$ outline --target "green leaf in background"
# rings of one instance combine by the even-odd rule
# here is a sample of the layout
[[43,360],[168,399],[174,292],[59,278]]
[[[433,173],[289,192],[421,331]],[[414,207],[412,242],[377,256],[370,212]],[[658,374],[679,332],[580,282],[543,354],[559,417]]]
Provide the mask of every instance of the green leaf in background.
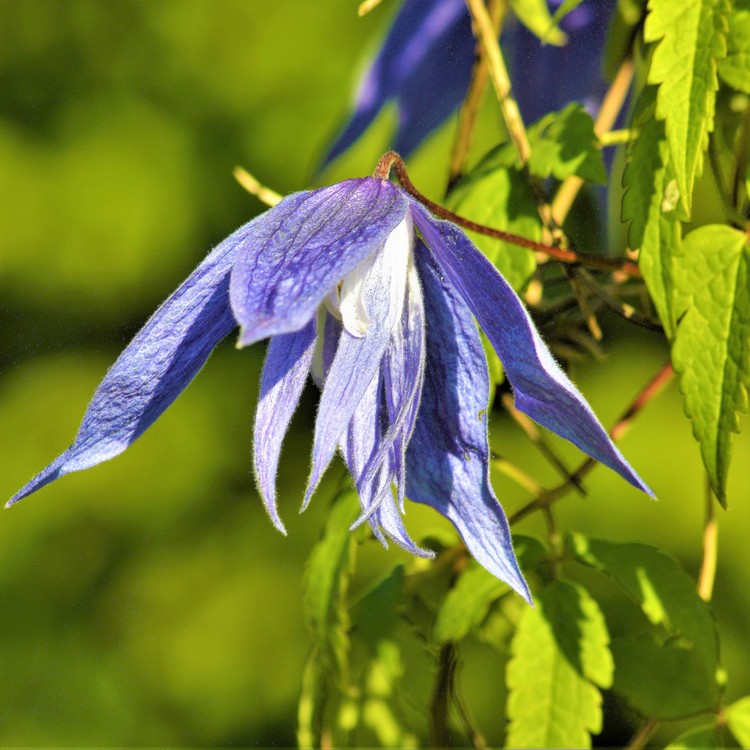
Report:
[[609,81],[613,80],[619,68],[625,59],[630,57],[637,30],[641,23],[646,10],[647,0],[617,0],[608,31],[605,45],[603,66],[605,79]]
[[567,15],[575,9],[584,0],[563,0],[553,16],[553,22],[558,23]]
[[750,696],[746,696],[727,707],[724,711],[728,727],[735,738],[742,747],[750,747]]
[[685,733],[676,738],[667,746],[666,750],[687,750],[696,749],[718,748],[723,746],[720,740],[716,727],[713,725],[707,725],[692,730]]
[[723,81],[739,91],[750,94],[750,0],[735,0],[728,18],[727,57],[719,61],[718,72]]
[[598,140],[594,132],[594,122],[581,104],[571,103],[559,112],[547,114],[528,129],[528,135],[531,154],[528,164],[530,171],[538,177],[546,178],[552,175],[561,180],[574,175],[583,179],[604,184],[607,178],[601,150],[598,146]]
[[383,579],[365,593],[352,608],[351,614],[353,629],[358,639],[367,643],[374,652],[379,642],[390,636],[399,620],[398,607],[402,600],[405,575],[404,565],[399,564]]
[[[566,540],[566,548],[578,562],[612,577],[630,598],[638,604],[647,618],[658,629],[652,634],[615,639],[612,645],[616,666],[614,689],[645,715],[661,718],[677,718],[713,708],[720,694],[716,676],[719,669],[718,641],[714,619],[707,604],[698,596],[693,582],[674,560],[653,547],[636,543],[623,543],[591,539],[579,534],[572,534]],[[680,680],[675,683],[674,674],[680,674]]]
[[536,609],[525,609],[511,646],[512,656],[507,669],[509,729],[506,744],[512,747],[591,747],[591,734],[602,730],[601,696],[597,687],[608,688],[612,680],[613,665],[606,624],[597,604],[582,587],[563,581],[554,581],[535,596]]
[[486,615],[492,602],[508,590],[507,586],[472,560],[471,560],[446,597],[438,612],[433,634],[436,641],[441,644],[451,641],[458,641],[467,635],[473,627],[479,625]]
[[625,636],[613,638],[611,648],[616,666],[613,691],[624,698],[630,706],[644,716],[660,720],[676,720],[716,709],[719,696],[716,681],[697,652],[677,640],[662,644],[651,633],[637,636]]
[[298,742],[301,748],[319,746],[322,717],[327,707],[329,697],[339,685],[348,683],[349,617],[346,602],[354,540],[350,527],[360,511],[357,494],[351,490],[339,494],[333,504],[325,524],[321,538],[313,550],[307,563],[303,581],[303,602],[305,619],[313,637],[313,645],[305,666],[302,688],[298,706]]
[[672,276],[672,258],[680,247],[681,231],[673,199],[676,185],[669,161],[669,150],[664,130],[664,123],[654,118],[656,107],[656,89],[648,86],[639,97],[634,118],[634,126],[639,133],[629,150],[627,163],[623,175],[622,221],[629,221],[629,247],[640,250],[639,265],[648,289],[666,333],[671,338],[674,332],[674,322],[672,310],[673,283]]
[[675,318],[681,317],[672,351],[674,366],[681,376],[680,386],[685,400],[685,410],[693,425],[693,433],[700,444],[702,457],[714,492],[722,504],[726,505],[726,483],[731,454],[732,434],[738,431],[738,412],[747,412],[747,387],[750,382],[750,251],[745,233],[724,225],[707,225],[692,232],[684,239],[682,253],[675,258],[674,270],[675,294]]
[[564,45],[567,41],[567,36],[559,27],[550,14],[546,0],[510,0],[510,4],[514,14],[523,25],[543,42],[557,46]]
[[[490,152],[467,176],[463,178],[448,196],[447,207],[471,220],[537,241],[541,239],[541,224],[535,200],[528,182],[515,167],[515,153],[508,143]],[[520,291],[536,269],[535,255],[527,249],[468,231],[468,235],[502,274],[516,291]]]
[[659,85],[656,114],[664,122],[682,205],[689,216],[691,210],[693,184],[702,171],[703,154],[708,145],[708,135],[713,130],[716,92],[718,88],[717,61],[726,55],[725,39],[727,0],[650,0],[644,33],[646,42],[659,42],[654,52],[647,82]]

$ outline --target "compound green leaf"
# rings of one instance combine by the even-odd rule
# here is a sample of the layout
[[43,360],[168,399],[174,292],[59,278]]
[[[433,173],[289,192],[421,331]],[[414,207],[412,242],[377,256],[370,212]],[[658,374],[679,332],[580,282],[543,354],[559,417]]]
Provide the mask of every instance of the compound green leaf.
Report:
[[727,723],[732,734],[742,747],[750,747],[750,695],[737,701],[725,709],[724,714],[727,720]]
[[567,40],[567,36],[557,25],[549,11],[549,7],[546,0],[510,0],[510,4],[514,14],[523,25],[543,42],[558,46],[565,44]]
[[678,640],[661,643],[651,634],[626,636],[613,639],[611,647],[616,667],[613,691],[620,695],[637,711],[644,716],[661,720],[675,720],[716,709],[719,698],[719,691],[714,676],[696,651]]
[[622,219],[629,222],[629,246],[639,250],[639,266],[666,333],[671,338],[674,332],[674,322],[672,310],[673,283],[672,274],[672,258],[679,250],[681,239],[681,228],[676,214],[674,197],[676,190],[663,123],[654,117],[656,107],[654,87],[647,87],[642,93],[636,106],[635,126],[639,134],[630,149],[623,177],[624,192],[622,206]]
[[436,641],[441,644],[451,641],[458,641],[467,635],[473,627],[479,625],[486,615],[492,602],[508,590],[507,586],[472,560],[459,577],[449,592],[438,612],[433,634]]
[[737,90],[750,94],[750,3],[746,0],[736,0],[732,5],[732,11],[728,18],[727,57],[719,61],[718,71],[722,80]]
[[733,433],[738,432],[738,413],[747,411],[747,387],[750,381],[750,251],[745,234],[726,225],[707,225],[692,232],[683,240],[683,251],[675,258],[674,271],[675,293],[675,318],[681,317],[672,351],[674,367],[681,375],[680,387],[683,394],[686,414],[692,421],[694,435],[699,442],[702,456],[713,490],[722,504],[726,504],[726,482],[731,453]]
[[579,103],[571,103],[559,112],[551,113],[542,118],[528,129],[530,152],[528,166],[531,172],[541,178],[546,178],[552,175],[561,180],[574,175],[586,180],[602,183],[606,183],[606,173],[592,118]]
[[727,0],[649,0],[649,14],[646,20],[644,35],[647,42],[657,42],[648,76],[648,83],[659,85],[656,114],[664,122],[681,203],[686,213],[690,214],[694,181],[702,170],[703,156],[708,144],[708,135],[713,130],[716,92],[718,88],[717,62],[727,54],[725,39]]
[[631,705],[645,715],[666,719],[678,718],[714,708],[720,689],[717,678],[719,663],[718,641],[714,619],[707,604],[697,595],[694,583],[673,559],[651,546],[635,543],[623,543],[591,539],[579,534],[572,534],[566,540],[567,551],[580,563],[610,576],[641,609],[654,628],[652,633],[617,639],[611,644],[616,666],[614,690],[625,697]]
[[722,746],[717,729],[714,725],[705,725],[685,733],[676,738],[667,746],[666,750],[705,750],[708,748],[718,748]]
[[538,593],[535,599],[536,608],[524,610],[511,646],[511,657],[507,668],[509,729],[506,744],[512,747],[591,747],[591,733],[598,733],[602,727],[601,695],[597,687],[607,687],[611,684],[613,665],[607,628],[598,605],[582,587],[563,581],[554,581]]
[[[542,228],[535,200],[528,182],[515,166],[515,152],[506,144],[489,153],[450,193],[447,204],[450,209],[474,221],[537,241],[541,239]],[[535,255],[527,249],[468,231],[472,240],[503,275],[516,291],[520,292],[536,269]]]

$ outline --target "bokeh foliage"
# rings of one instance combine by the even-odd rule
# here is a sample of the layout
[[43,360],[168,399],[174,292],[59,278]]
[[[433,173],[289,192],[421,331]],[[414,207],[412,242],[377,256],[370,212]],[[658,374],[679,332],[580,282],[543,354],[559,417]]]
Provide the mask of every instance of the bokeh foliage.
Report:
[[[328,562],[315,540],[336,535],[336,513],[327,513],[345,472],[336,464],[304,517],[295,513],[306,480],[315,395],[311,388],[295,421],[283,459],[280,492],[288,539],[271,529],[249,476],[249,446],[263,346],[237,353],[227,341],[176,405],[125,455],[88,473],[75,475],[0,517],[0,670],[0,745],[166,745],[293,744],[312,680],[309,655],[325,647],[331,632],[351,650],[359,671],[345,676],[350,692],[337,717],[351,740],[410,746],[429,731],[415,707],[431,701],[437,661],[461,638],[461,694],[490,743],[502,741],[506,684],[529,672],[532,699],[543,689],[545,671],[522,636],[550,637],[573,688],[589,697],[579,727],[563,721],[548,742],[575,742],[601,726],[600,687],[612,720],[604,741],[624,742],[637,722],[633,709],[655,716],[666,697],[652,693],[639,668],[716,662],[708,613],[678,626],[680,587],[693,590],[673,559],[694,575],[700,555],[704,476],[700,455],[675,384],[640,416],[623,442],[625,452],[661,499],[653,504],[603,469],[586,478],[587,499],[571,497],[559,506],[560,525],[579,533],[567,539],[566,583],[548,586],[532,611],[471,565],[453,589],[449,574],[429,575],[399,550],[383,551],[365,535],[339,537],[339,563],[357,552],[356,574],[317,593],[315,613],[303,593],[305,561]],[[0,494],[8,496],[70,441],[93,388],[128,338],[214,243],[263,208],[232,181],[232,166],[242,163],[280,192],[369,172],[386,145],[389,115],[322,177],[313,175],[326,143],[344,115],[357,67],[382,36],[393,2],[359,20],[350,1],[268,3],[255,0],[0,1],[0,441]],[[750,693],[750,658],[746,646],[750,607],[745,558],[750,516],[750,442],[740,434],[726,481],[730,510],[721,515],[720,558],[713,608],[721,634],[721,661],[727,673],[725,706]],[[652,170],[632,174],[625,209],[632,247],[641,247],[651,295],[668,330],[682,312],[666,299],[673,277],[660,264],[660,252],[678,217],[648,223],[669,181],[664,154],[704,137],[714,113],[706,109],[686,130],[669,134],[652,118],[634,148],[650,151]],[[603,315],[605,360],[578,356],[573,374],[605,424],[609,425],[670,353],[659,336]],[[499,407],[491,417],[492,447],[551,486],[556,476]],[[430,197],[442,197],[453,121],[436,133],[409,163],[411,177]],[[616,211],[608,229],[601,202],[592,197],[587,214],[572,214],[565,228],[583,250],[610,234],[614,251],[625,241]],[[675,178],[683,189],[697,180],[692,219],[697,225],[724,221],[711,174],[687,162]],[[500,149],[471,179],[492,198],[521,189]],[[719,74],[739,91],[748,14],[738,3],[729,52]],[[406,521],[412,533],[448,550],[456,539],[429,509],[410,507]],[[579,629],[633,666],[613,675],[590,653],[575,654]],[[541,744],[521,696],[506,707],[514,740]],[[497,112],[486,106],[472,155],[475,164],[498,140]],[[521,507],[528,495],[498,471],[492,477],[506,511]],[[547,580],[538,542],[520,540],[519,554],[539,581]],[[739,741],[747,743],[748,709],[745,698],[727,709],[728,723]],[[523,197],[508,226],[531,237],[540,230]],[[508,273],[520,288],[535,268],[521,254]],[[542,519],[530,517],[517,531],[546,539]],[[663,105],[648,88],[636,107],[654,113]],[[539,614],[560,610],[563,633],[540,633],[554,620]],[[627,707],[614,696],[624,679],[637,704]],[[716,700],[706,681],[695,689],[702,707]],[[405,590],[412,623],[394,616]],[[554,443],[571,467],[580,459],[574,448]],[[658,718],[684,716],[697,707],[680,705]],[[558,336],[558,353],[569,353],[573,340]],[[554,127],[541,123],[534,136],[543,141]],[[657,63],[652,84],[670,79]],[[732,110],[731,96],[723,93],[717,106]],[[697,82],[710,88],[718,83],[708,75]],[[646,33],[661,34],[657,18]],[[544,162],[538,169],[564,177]],[[622,177],[616,162],[611,182]]]

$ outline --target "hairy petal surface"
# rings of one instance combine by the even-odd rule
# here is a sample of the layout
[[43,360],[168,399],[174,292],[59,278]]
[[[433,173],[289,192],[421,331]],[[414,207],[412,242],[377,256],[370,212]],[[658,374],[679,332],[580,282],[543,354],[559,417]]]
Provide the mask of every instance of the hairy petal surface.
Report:
[[375,536],[387,547],[386,536],[414,555],[433,558],[433,553],[422,549],[415,545],[406,531],[401,517],[395,505],[392,492],[393,474],[389,461],[381,463],[378,470],[370,480],[365,482],[363,475],[366,466],[371,463],[381,444],[383,432],[384,411],[382,391],[383,380],[378,376],[371,381],[356,409],[341,445],[341,449],[350,472],[355,481],[363,510],[363,518],[367,518]]
[[506,518],[489,482],[489,452],[486,417],[489,388],[487,365],[480,337],[470,311],[465,302],[444,278],[429,252],[419,243],[415,253],[419,273],[422,281],[427,325],[427,360],[423,393],[415,430],[407,450],[407,494],[411,500],[432,506],[456,526],[470,552],[479,563],[530,601],[530,594],[516,561]]
[[388,181],[371,178],[350,179],[318,190],[293,194],[253,221],[251,241],[244,244],[231,275],[230,292],[231,305],[241,329],[239,345],[245,346],[270,336],[299,330],[314,317],[319,306],[336,285],[366,257],[383,244],[406,214],[407,201],[402,191]]
[[383,368],[387,409],[389,421],[389,433],[379,451],[381,457],[386,446],[391,450],[396,484],[398,489],[399,510],[404,511],[405,484],[405,460],[406,448],[414,430],[423,386],[426,355],[425,315],[422,291],[416,267],[413,261],[409,265],[406,300],[401,325],[396,327],[383,360]]
[[412,221],[408,217],[389,237],[382,249],[374,254],[370,271],[361,288],[362,300],[370,321],[364,335],[353,335],[344,328],[341,333],[335,357],[327,374],[316,421],[313,454],[313,466],[308,487],[303,504],[304,508],[333,456],[334,452],[370,382],[377,376],[384,353],[393,331],[401,320],[405,297],[407,266],[413,234]]
[[277,335],[271,339],[262,375],[254,431],[254,468],[263,503],[273,523],[282,533],[286,533],[283,524],[278,515],[276,503],[276,480],[279,458],[283,441],[303,390],[312,361],[316,343],[315,323],[311,321],[298,332]]
[[204,364],[213,349],[236,325],[229,303],[228,291],[230,271],[240,248],[252,233],[252,221],[238,230],[216,247],[181,286],[159,308],[135,337],[108,372],[92,398],[73,444],[49,466],[10,499],[9,506],[64,474],[94,466],[121,453],[152,424],[186,387]]
[[572,442],[586,453],[614,470],[636,487],[653,496],[652,492],[636,473],[613,443],[588,404],[556,362],[539,335],[524,305],[505,280],[459,228],[451,223],[432,218],[421,206],[413,206],[414,220],[444,275],[463,297],[500,357],[514,392],[516,407],[539,423]]

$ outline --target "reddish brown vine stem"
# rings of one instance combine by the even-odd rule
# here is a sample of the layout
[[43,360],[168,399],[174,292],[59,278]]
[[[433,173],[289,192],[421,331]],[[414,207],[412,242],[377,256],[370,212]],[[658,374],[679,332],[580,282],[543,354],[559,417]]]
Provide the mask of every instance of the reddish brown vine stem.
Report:
[[608,258],[581,253],[536,242],[524,237],[482,225],[461,216],[428,199],[418,191],[409,178],[402,158],[396,152],[390,151],[381,157],[375,170],[373,176],[380,179],[388,179],[392,171],[403,189],[436,215],[469,230],[492,238],[511,243],[529,250],[542,253],[555,260],[572,265],[579,265],[604,271],[623,273],[632,277],[640,277],[640,271],[636,263],[628,259],[616,258]]

